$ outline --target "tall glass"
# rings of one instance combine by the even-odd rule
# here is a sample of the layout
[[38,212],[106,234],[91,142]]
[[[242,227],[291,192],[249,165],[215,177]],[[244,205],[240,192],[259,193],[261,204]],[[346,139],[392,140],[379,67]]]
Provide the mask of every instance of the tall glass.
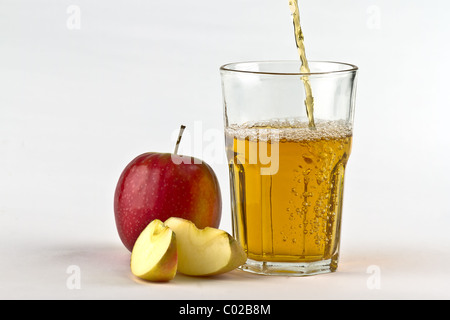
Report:
[[[258,274],[305,275],[334,272],[338,264],[345,168],[351,151],[356,87],[357,67],[349,64],[332,62],[309,62],[311,72],[307,74],[300,73],[300,61],[267,61],[234,63],[225,65],[220,68],[223,88],[226,147],[229,168],[233,233],[246,251],[249,260],[240,269]],[[313,122],[309,119],[305,106],[305,80],[310,83],[314,100]]]

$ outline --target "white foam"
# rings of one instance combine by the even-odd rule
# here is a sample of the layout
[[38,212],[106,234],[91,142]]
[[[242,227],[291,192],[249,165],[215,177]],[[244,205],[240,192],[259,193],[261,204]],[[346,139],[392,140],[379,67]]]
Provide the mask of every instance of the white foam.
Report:
[[260,141],[294,141],[317,140],[323,139],[327,140],[332,139],[340,139],[352,136],[352,128],[349,124],[342,120],[335,121],[315,120],[316,130],[310,129],[308,123],[297,119],[273,119],[268,121],[250,122],[240,125],[231,125],[224,130],[228,137],[240,139],[247,139],[253,141],[259,140]]

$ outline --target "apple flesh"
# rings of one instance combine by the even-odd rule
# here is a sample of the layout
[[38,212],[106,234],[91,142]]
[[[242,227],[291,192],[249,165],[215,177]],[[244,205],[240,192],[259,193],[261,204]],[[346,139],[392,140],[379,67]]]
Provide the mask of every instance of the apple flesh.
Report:
[[136,241],[131,254],[131,270],[134,275],[145,280],[154,281],[170,281],[175,277],[177,269],[177,252],[176,237],[173,231],[165,225],[159,219],[154,220],[145,228]]
[[207,227],[202,229],[197,228],[193,222],[185,219],[172,217],[163,223],[175,232],[177,239],[178,261],[178,272],[192,276],[207,276],[221,274],[233,270],[246,262],[247,257],[243,249],[240,245],[231,235],[224,231],[216,228]]
[[167,153],[145,153],[137,157],[128,164],[122,173],[117,184],[114,197],[114,210],[117,229],[120,237],[126,248],[131,251],[135,242],[139,235],[150,222],[156,219],[164,221],[173,216],[179,217],[193,221],[198,228],[213,227],[217,228],[220,224],[222,205],[221,193],[218,180],[212,168],[206,163],[194,158]]

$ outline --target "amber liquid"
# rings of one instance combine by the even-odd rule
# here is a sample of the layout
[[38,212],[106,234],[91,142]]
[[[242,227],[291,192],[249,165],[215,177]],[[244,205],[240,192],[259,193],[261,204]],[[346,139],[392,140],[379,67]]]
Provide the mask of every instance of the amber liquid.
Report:
[[[286,123],[274,121],[268,124],[250,124],[226,129],[227,154],[230,170],[233,217],[233,232],[251,259],[259,261],[290,262],[309,262],[333,259],[338,251],[343,191],[344,172],[351,149],[352,137],[350,128],[341,122],[316,122],[316,130],[311,130],[307,124],[294,121]],[[261,169],[268,167],[267,160],[262,161],[258,150],[267,150],[275,164],[274,156],[278,156],[278,167],[275,174],[261,174]]]
[[[310,70],[307,58],[306,57],[306,52],[304,42],[304,37],[300,22],[300,17],[298,4],[298,0],[289,0],[289,6],[292,14],[294,27],[294,32],[296,44],[301,64],[300,73],[310,73]],[[309,121],[309,126],[311,129],[315,129],[314,112],[314,99],[310,82],[308,76],[304,74],[301,78],[303,82],[305,91],[306,98],[304,102],[306,109],[307,114]]]

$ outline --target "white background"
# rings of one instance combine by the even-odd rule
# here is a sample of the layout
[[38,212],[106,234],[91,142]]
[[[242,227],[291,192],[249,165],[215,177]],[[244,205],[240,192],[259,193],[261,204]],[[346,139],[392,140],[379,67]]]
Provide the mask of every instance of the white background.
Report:
[[[340,267],[338,273],[302,278],[253,276],[237,270],[214,278],[200,279],[177,275],[173,281],[165,284],[143,283],[132,277],[129,268],[129,257],[116,232],[112,205],[115,186],[122,169],[138,154],[149,151],[172,152],[179,125],[186,124],[189,130],[183,141],[182,152],[201,157],[212,166],[220,180],[223,196],[223,212],[221,228],[231,232],[228,175],[223,150],[222,98],[218,68],[224,63],[249,60],[297,59],[288,1],[268,0],[187,1],[183,0],[95,0],[49,1],[0,0],[0,298],[5,299],[95,299],[371,299],[450,298],[450,235],[448,231],[450,222],[449,119],[449,5],[446,1],[388,0],[306,0],[300,2],[308,59],[350,62],[360,67],[355,123],[353,152],[347,168]],[[74,289],[67,285],[72,265],[79,267],[81,288]]]

